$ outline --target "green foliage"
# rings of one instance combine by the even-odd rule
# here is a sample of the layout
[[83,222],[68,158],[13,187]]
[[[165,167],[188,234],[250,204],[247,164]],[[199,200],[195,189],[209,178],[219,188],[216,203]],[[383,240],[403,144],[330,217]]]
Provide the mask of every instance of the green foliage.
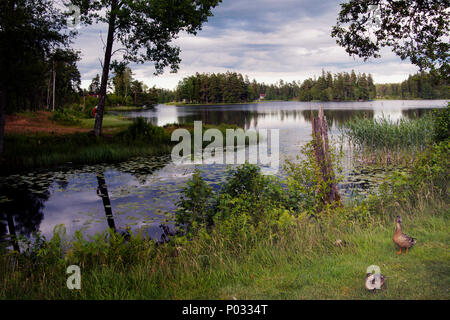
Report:
[[177,223],[186,227],[188,233],[201,227],[208,227],[212,225],[212,217],[213,213],[212,209],[213,193],[212,189],[203,179],[200,174],[200,171],[196,169],[193,174],[192,178],[188,181],[186,186],[183,190],[180,199],[177,203],[176,219]]
[[355,147],[355,151],[357,158],[364,162],[386,165],[398,164],[409,165],[414,162],[416,156],[429,145],[433,141],[434,127],[432,114],[428,113],[422,117],[415,119],[400,118],[402,119],[395,121],[385,117],[368,119],[358,117],[344,123],[340,128],[343,135]]
[[424,2],[419,0],[409,1],[369,1],[349,0],[341,4],[341,10],[337,19],[337,24],[333,28],[331,35],[337,39],[337,43],[345,49],[349,55],[358,55],[366,60],[372,57],[378,58],[381,48],[388,46],[402,59],[409,58],[413,64],[417,65],[423,70],[429,69],[433,70],[438,69],[442,77],[448,78],[449,71],[448,56],[450,45],[446,39],[449,34],[449,20],[450,15],[447,10],[448,2],[437,0]]
[[438,144],[431,145],[426,151],[419,156],[413,168],[412,176],[416,185],[426,184],[430,188],[439,190],[442,194],[446,194],[450,177],[450,139],[446,139]]
[[58,109],[52,114],[51,119],[51,120],[64,125],[77,125],[81,123],[81,121],[78,117],[80,116],[80,114],[69,109]]
[[265,100],[292,100],[299,95],[299,85],[294,81],[291,83],[285,83],[282,79],[275,84],[267,85],[263,83],[257,83],[256,80],[250,81],[247,76],[243,76],[242,74],[229,71],[225,73],[209,74],[202,74],[196,73],[195,75],[183,78],[179,83],[176,90],[176,97],[177,101],[184,101],[191,104],[226,103],[242,103],[251,102],[260,99],[260,94],[265,94]]
[[155,126],[148,122],[144,117],[138,117],[133,119],[133,123],[124,131],[120,132],[117,137],[122,140],[136,143],[138,141],[158,144],[161,143],[170,143],[170,137],[162,127]]
[[0,91],[6,93],[6,105],[1,104],[0,108],[8,108],[12,112],[22,109],[36,110],[44,105],[43,93],[49,82],[53,66],[57,71],[56,81],[59,85],[57,89],[59,104],[75,91],[81,77],[75,65],[78,58],[78,54],[67,48],[74,33],[68,32],[64,13],[57,9],[53,0],[6,0],[0,2],[0,43],[9,45],[0,45],[0,68],[3,80],[0,80]]
[[229,176],[226,181],[226,182],[222,188],[222,192],[227,194],[232,197],[245,193],[255,194],[264,191],[264,187],[265,181],[264,176],[261,175],[260,170],[258,166],[246,163],[234,169],[229,170]]
[[322,200],[329,191],[330,183],[338,184],[342,179],[341,170],[341,161],[343,154],[337,150],[334,146],[330,146],[331,165],[335,173],[334,181],[322,181],[320,168],[317,163],[314,153],[314,141],[312,141],[302,147],[301,152],[301,156],[297,156],[297,161],[287,159],[284,165],[284,169],[286,176],[286,183],[288,195],[288,203],[287,207],[298,213],[304,213],[310,215],[315,215],[324,210]]
[[206,184],[197,170],[189,181],[178,203],[177,222],[187,226],[188,232],[197,232],[201,229],[213,225],[222,230],[227,230],[228,236],[232,237],[245,234],[248,230],[248,226],[254,229],[262,225],[271,225],[277,221],[277,217],[273,216],[274,209],[283,208],[285,197],[283,189],[278,179],[262,175],[258,166],[247,163],[229,170],[227,178],[219,191],[215,192]]
[[433,139],[437,142],[444,141],[450,138],[450,103],[446,108],[440,109],[435,110],[433,115],[434,117],[434,132]]
[[419,72],[414,75],[409,75],[408,79],[400,83],[377,84],[376,86],[377,98],[398,99],[450,99],[450,93],[448,79],[436,77],[435,73]]
[[299,101],[306,101],[318,100],[323,101],[355,101],[360,100],[367,101],[376,97],[376,88],[371,74],[360,73],[357,75],[352,69],[352,73],[345,72],[332,75],[331,72],[326,72],[322,69],[322,75],[315,79],[310,78],[305,80],[300,87]]
[[392,150],[399,148],[420,147],[424,147],[431,142],[431,138],[433,134],[433,120],[429,114],[417,119],[412,119],[402,118],[398,121],[394,121],[384,116],[380,118],[373,118],[371,119],[358,117],[344,123],[343,128],[343,132],[347,137],[351,139],[351,142],[360,147],[379,148],[384,148]]

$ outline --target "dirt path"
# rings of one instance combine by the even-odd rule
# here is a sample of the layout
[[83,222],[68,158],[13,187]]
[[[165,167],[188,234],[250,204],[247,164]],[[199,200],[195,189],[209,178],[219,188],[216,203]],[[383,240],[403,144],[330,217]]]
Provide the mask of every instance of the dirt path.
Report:
[[39,111],[30,115],[6,115],[5,133],[37,133],[44,132],[42,133],[61,134],[68,134],[78,132],[87,132],[92,129],[67,126],[60,125],[50,120],[51,112],[45,111]]

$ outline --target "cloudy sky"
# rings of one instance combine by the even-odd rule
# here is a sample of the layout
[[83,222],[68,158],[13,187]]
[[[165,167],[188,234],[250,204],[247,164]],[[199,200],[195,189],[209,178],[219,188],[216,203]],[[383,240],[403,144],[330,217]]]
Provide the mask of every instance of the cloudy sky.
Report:
[[[409,73],[415,73],[418,69],[407,61],[403,61],[387,49],[382,52],[382,58],[365,62],[359,58],[349,57],[343,48],[339,47],[330,34],[339,11],[339,0],[225,0],[213,10],[213,15],[196,36],[182,34],[173,42],[182,49],[180,70],[175,74],[171,74],[168,69],[163,75],[153,76],[154,68],[151,62],[141,65],[131,65],[135,78],[142,81],[148,85],[171,89],[175,88],[179,80],[196,72],[224,72],[228,70],[243,73],[260,82],[273,83],[281,79],[287,81],[302,80],[320,74],[322,69],[334,72],[351,71],[371,73],[376,83],[398,82],[407,78]],[[82,52],[82,59],[78,64],[82,77],[82,87],[86,88],[92,79],[101,69],[100,60],[103,56],[103,46],[102,39],[106,39],[107,28],[105,24],[80,28],[74,47]],[[112,58],[120,60],[120,55]]]

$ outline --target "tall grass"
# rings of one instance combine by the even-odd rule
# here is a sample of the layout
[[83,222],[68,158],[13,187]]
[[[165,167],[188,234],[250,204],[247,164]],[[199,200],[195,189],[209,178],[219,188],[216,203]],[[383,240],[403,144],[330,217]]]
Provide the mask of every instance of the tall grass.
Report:
[[433,119],[430,113],[418,119],[408,119],[404,118],[394,121],[384,115],[380,118],[375,118],[371,119],[358,117],[344,123],[341,128],[341,132],[356,149],[365,162],[372,162],[388,164],[391,163],[399,163],[403,164],[412,163],[417,153],[424,150],[426,146],[433,142],[434,126]]

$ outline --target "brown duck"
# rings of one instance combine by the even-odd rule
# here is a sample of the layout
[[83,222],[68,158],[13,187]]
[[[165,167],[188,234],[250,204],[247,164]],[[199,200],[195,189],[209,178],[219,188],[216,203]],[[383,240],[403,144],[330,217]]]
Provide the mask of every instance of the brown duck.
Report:
[[406,253],[408,253],[408,249],[412,247],[416,242],[416,239],[413,238],[407,235],[402,232],[401,227],[402,221],[400,216],[397,216],[395,222],[396,220],[396,229],[393,236],[393,240],[396,245],[400,248],[399,252],[397,252],[397,254],[401,254],[402,252],[402,248],[406,248]]

